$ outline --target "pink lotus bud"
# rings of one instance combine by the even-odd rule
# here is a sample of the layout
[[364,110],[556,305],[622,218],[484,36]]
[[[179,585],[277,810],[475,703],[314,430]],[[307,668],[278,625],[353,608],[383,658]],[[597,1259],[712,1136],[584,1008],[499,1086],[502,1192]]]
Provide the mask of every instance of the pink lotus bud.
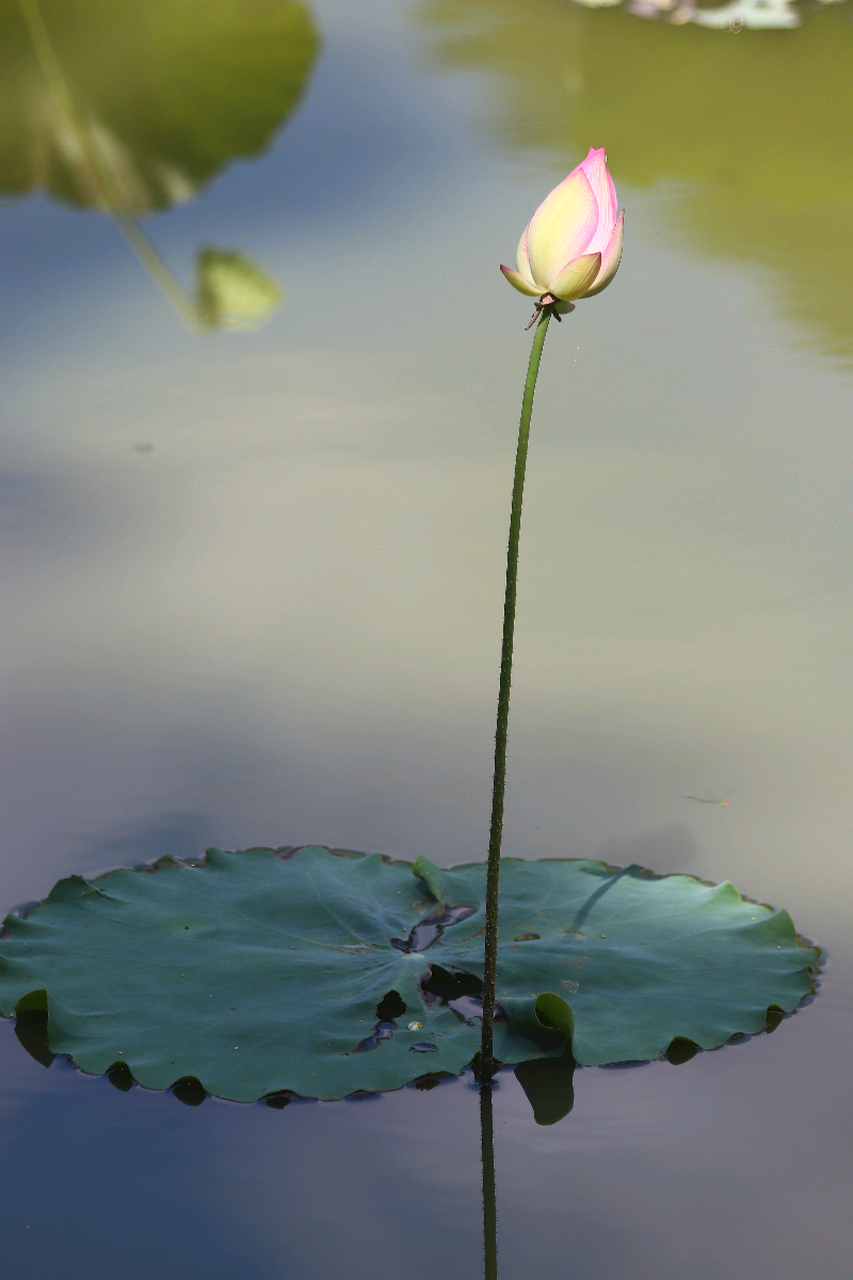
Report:
[[586,159],[567,176],[546,198],[536,211],[521,237],[517,254],[517,271],[501,265],[501,270],[512,285],[524,295],[567,303],[599,293],[610,283],[621,261],[624,213],[617,218],[617,199],[614,184],[607,168],[605,149],[591,149]]

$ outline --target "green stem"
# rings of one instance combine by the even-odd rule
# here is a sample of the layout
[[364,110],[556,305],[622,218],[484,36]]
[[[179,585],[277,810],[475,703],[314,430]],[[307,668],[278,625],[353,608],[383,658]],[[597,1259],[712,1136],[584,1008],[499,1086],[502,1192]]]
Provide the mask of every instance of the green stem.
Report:
[[532,407],[541,354],[552,312],[551,307],[544,307],[540,312],[534,336],[523,395],[514,478],[508,546],[502,646],[496,732],[491,816],[486,893],[485,954],[483,990],[482,1042],[479,1073],[481,1083],[488,1082],[493,1074],[493,1031],[496,990],[498,907],[501,843],[503,823],[507,740],[516,602],[518,557],[524,484]]
[[113,209],[111,214],[115,223],[130,245],[150,277],[161,290],[179,317],[191,332],[202,332],[205,327],[197,307],[165,263],[134,217],[129,213]]

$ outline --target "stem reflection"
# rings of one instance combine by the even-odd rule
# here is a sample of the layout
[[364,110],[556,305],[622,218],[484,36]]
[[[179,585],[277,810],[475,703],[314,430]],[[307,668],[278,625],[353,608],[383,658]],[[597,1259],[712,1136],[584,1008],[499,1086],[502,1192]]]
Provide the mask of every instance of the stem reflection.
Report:
[[481,1151],[482,1165],[484,1258],[484,1280],[497,1280],[497,1222],[492,1090],[491,1085],[482,1085],[480,1090]]

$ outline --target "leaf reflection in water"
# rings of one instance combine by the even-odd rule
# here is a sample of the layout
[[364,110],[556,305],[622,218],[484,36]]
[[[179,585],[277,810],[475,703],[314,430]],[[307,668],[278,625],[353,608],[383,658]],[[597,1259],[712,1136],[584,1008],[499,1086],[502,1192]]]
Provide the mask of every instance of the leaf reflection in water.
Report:
[[214,5],[201,0],[1,0],[0,11],[0,192],[19,195],[42,190],[55,199],[108,213],[184,323],[195,332],[224,327],[252,328],[263,322],[281,301],[282,289],[266,272],[240,252],[206,247],[197,253],[195,294],[191,296],[170,271],[139,224],[139,217],[191,200],[232,158],[261,153],[297,105],[306,86],[320,44],[308,7],[293,0],[272,6]]

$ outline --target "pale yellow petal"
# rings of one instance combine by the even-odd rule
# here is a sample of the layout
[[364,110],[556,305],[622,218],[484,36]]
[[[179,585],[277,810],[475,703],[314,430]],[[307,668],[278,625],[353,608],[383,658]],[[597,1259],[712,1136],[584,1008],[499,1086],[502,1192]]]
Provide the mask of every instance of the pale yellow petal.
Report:
[[598,222],[597,204],[591,185],[582,170],[578,168],[554,189],[536,211],[528,227],[527,246],[532,280],[553,292],[553,282],[565,266],[586,252]]
[[517,266],[519,273],[527,279],[531,284],[535,283],[532,276],[529,259],[528,244],[529,223],[525,228],[520,239],[517,251]]
[[510,284],[520,292],[528,296],[538,297],[543,291],[530,282],[519,272],[505,266],[501,264],[500,269]]
[[578,257],[564,267],[551,285],[550,292],[562,301],[572,301],[585,295],[587,290],[593,285],[600,270],[601,256],[598,252]]

